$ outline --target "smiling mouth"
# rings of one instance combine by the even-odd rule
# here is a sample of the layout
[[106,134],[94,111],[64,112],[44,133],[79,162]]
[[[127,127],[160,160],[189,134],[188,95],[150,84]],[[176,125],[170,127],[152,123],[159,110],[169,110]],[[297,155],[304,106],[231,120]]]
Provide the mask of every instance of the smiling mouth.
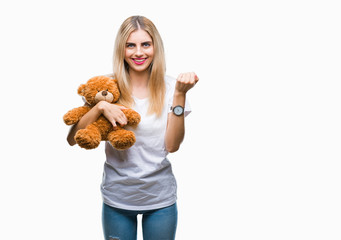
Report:
[[147,59],[148,58],[132,58],[132,59],[135,64],[140,65],[144,63]]

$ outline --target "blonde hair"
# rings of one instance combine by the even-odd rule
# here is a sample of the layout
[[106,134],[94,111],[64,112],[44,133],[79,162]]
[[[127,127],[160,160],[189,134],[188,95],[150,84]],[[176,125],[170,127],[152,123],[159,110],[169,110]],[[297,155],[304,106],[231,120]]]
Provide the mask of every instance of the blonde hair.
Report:
[[152,39],[154,48],[154,57],[152,62],[149,67],[150,75],[148,83],[149,97],[149,106],[148,113],[151,114],[155,113],[156,115],[160,116],[163,110],[165,93],[165,87],[166,89],[164,78],[166,69],[165,62],[165,57],[163,43],[160,35],[154,24],[148,19],[142,16],[131,16],[123,22],[117,34],[115,42],[113,67],[114,72],[113,76],[117,79],[121,94],[119,103],[127,107],[132,107],[134,103],[131,92],[129,73],[129,65],[124,61],[126,42],[132,32],[141,29],[147,32]]

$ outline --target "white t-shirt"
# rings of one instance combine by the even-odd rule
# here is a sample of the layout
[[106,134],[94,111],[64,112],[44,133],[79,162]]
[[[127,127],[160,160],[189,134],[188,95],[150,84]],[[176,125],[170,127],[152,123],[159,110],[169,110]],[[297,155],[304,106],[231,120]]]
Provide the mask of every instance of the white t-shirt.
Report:
[[[141,121],[136,128],[132,128],[126,127],[126,129],[134,131],[136,138],[136,143],[130,148],[123,151],[119,151],[113,148],[108,141],[105,146],[106,160],[104,168],[103,180],[101,186],[101,190],[104,203],[117,208],[132,210],[147,210],[156,209],[169,206],[176,202],[177,185],[172,170],[171,164],[167,157],[168,153],[165,148],[164,138],[167,124],[167,117],[173,102],[173,97],[176,80],[168,76],[165,77],[166,85],[165,105],[161,117],[157,118],[155,114],[151,115],[147,115],[148,105],[148,99],[142,99],[134,98],[135,102],[133,109],[141,115]],[[189,114],[191,110],[186,99],[185,110],[185,116]]]

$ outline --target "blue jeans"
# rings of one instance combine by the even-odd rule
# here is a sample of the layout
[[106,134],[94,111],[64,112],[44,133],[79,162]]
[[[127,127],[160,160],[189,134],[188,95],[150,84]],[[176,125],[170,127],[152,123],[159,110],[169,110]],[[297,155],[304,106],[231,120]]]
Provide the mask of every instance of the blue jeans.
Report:
[[174,240],[177,226],[177,207],[176,203],[171,206],[159,209],[142,211],[134,211],[119,209],[103,204],[102,221],[103,229],[105,240],[137,240],[137,215],[142,213],[142,222],[143,240]]

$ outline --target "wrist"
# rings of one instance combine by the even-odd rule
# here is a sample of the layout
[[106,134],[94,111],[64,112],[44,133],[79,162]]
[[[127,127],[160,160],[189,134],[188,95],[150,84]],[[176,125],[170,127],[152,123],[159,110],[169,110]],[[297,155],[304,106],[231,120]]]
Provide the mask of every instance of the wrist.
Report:
[[183,99],[181,98],[185,99],[186,95],[186,93],[185,92],[175,91],[174,94],[174,98],[176,98]]
[[105,104],[106,106],[105,102],[106,103],[105,101],[102,101],[98,102],[95,106],[96,109],[97,107],[97,111],[101,114],[103,114],[105,109]]
[[171,109],[174,114],[178,116],[181,116],[183,114],[185,105],[186,98],[186,94],[182,92],[176,92],[178,91],[174,92],[173,101]]

